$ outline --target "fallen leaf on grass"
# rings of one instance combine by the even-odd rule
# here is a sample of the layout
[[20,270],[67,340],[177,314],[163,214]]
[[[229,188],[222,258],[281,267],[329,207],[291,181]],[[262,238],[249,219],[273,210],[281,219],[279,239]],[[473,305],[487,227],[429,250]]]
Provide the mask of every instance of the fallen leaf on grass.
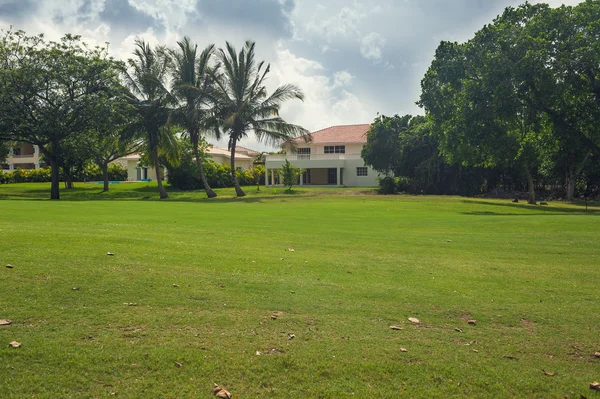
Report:
[[277,318],[277,316],[276,315],[272,315],[269,317],[273,320],[276,320]]
[[213,392],[215,396],[221,398],[229,399],[231,398],[231,394],[227,391],[218,386],[216,383],[214,383]]
[[295,338],[296,337],[295,334],[288,334],[288,340],[291,340]]
[[78,287],[73,287],[72,289],[73,291],[77,291],[81,289]]
[[137,304],[135,303],[123,303],[123,305],[128,306],[137,306]]
[[13,341],[9,343],[8,346],[13,348],[17,348],[21,347],[21,343],[20,343],[16,341]]
[[11,320],[3,319],[1,320],[0,321],[0,326],[4,326],[12,324],[12,321]]
[[409,351],[405,348],[400,348],[401,352],[407,352]]
[[597,358],[600,358],[600,352],[597,352],[593,355]]
[[394,326],[390,326],[389,328],[393,330],[403,330],[403,328],[402,327]]
[[475,349],[471,350],[476,353],[480,352],[479,351]]
[[511,360],[518,360],[516,357],[508,355],[509,356],[502,356],[505,358]]
[[182,363],[175,361],[176,366],[181,367],[183,367],[183,363]]
[[463,330],[459,328],[455,328],[455,332],[456,331],[460,333],[464,332],[463,331]]
[[469,320],[466,322],[470,325],[476,325],[476,320]]
[[180,286],[177,284],[173,284],[171,285],[175,288],[178,288]]
[[445,242],[449,243],[454,242],[452,240],[448,240]]
[[287,251],[290,252],[294,252],[296,251],[292,248],[288,248]]
[[408,318],[409,321],[415,324],[420,324],[420,320],[416,318],[412,317]]
[[114,256],[114,253],[110,252],[107,252],[107,255],[110,256]]
[[295,291],[291,291],[291,294],[295,294],[296,292]]
[[547,370],[542,370],[543,373],[548,376],[554,376],[555,374],[556,373],[545,371]]
[[6,268],[12,269],[14,266],[12,264],[8,264],[7,263]]
[[600,383],[598,382],[592,382],[591,384],[590,382],[589,388],[593,390],[600,391]]
[[280,258],[280,261],[283,261],[284,259],[285,258]]

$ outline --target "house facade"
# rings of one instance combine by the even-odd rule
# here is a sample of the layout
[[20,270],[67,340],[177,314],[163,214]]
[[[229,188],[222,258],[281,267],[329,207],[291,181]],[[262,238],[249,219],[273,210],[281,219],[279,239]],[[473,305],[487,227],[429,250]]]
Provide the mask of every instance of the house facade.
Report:
[[273,186],[279,184],[280,180],[278,174],[286,159],[295,166],[305,170],[299,181],[299,186],[333,186],[337,187],[346,186],[371,187],[377,186],[377,173],[371,167],[366,166],[361,156],[361,152],[367,141],[366,135],[370,127],[370,124],[335,126],[312,133],[310,142],[306,142],[302,137],[284,144],[282,148],[287,154],[267,155],[265,165],[267,186]]
[[17,169],[35,169],[40,168],[40,161],[41,155],[38,146],[27,143],[22,143],[10,149],[7,157],[5,163],[0,165],[0,170],[11,171]]
[[[156,173],[154,168],[142,167],[139,164],[142,156],[139,154],[134,154],[117,159],[114,163],[119,163],[127,169],[128,177],[127,181],[156,181]],[[252,169],[255,157],[260,154],[253,150],[238,146],[236,147],[235,162],[236,166],[245,170]],[[213,159],[216,164],[230,165],[231,156],[230,151],[225,148],[210,146],[206,151],[206,155]]]

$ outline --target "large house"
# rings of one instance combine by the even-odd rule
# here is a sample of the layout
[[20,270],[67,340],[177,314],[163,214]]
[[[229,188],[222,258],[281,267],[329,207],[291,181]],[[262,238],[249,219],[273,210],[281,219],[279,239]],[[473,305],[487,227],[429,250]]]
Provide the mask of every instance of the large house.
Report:
[[5,163],[0,165],[0,170],[4,170],[11,171],[15,169],[36,169],[40,167],[40,160],[41,156],[38,146],[27,143],[22,143],[15,147],[10,149],[7,157]]
[[[128,156],[120,158],[114,162],[124,165],[128,172],[128,181],[135,181],[156,180],[155,168],[141,167],[139,164],[141,158],[141,154],[133,154]],[[258,152],[244,147],[236,146],[235,163],[236,167],[246,170],[252,169],[255,157],[260,154]],[[205,154],[214,160],[214,162],[218,164],[230,165],[231,154],[229,150],[225,148],[221,148],[210,145]]]
[[377,174],[371,167],[366,166],[361,156],[361,150],[367,142],[366,134],[370,128],[370,124],[335,126],[312,133],[309,143],[301,137],[286,143],[282,147],[286,154],[268,155],[266,159],[266,186],[275,185],[278,181],[278,171],[287,159],[291,164],[306,170],[300,177],[299,185],[326,186],[361,186],[366,187],[377,186]]

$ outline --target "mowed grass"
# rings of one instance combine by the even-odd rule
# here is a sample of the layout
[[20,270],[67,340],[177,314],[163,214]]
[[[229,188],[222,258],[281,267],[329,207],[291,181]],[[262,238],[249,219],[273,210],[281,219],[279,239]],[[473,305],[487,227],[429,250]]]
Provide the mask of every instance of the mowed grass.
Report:
[[[0,398],[103,398],[211,398],[213,381],[240,398],[313,398],[484,397],[563,398],[596,397],[587,384],[600,379],[600,360],[593,356],[600,348],[600,210],[556,203],[543,207],[499,201],[441,197],[376,196],[364,191],[303,189],[290,196],[270,189],[244,199],[233,199],[231,190],[223,190],[217,200],[204,200],[201,193],[172,193],[170,201],[157,201],[153,185],[120,185],[107,194],[99,194],[100,187],[82,186],[56,202],[46,201],[48,185],[0,185],[0,318],[14,321],[11,326],[0,326]],[[13,340],[23,343],[17,350],[6,346]],[[408,317],[419,318],[421,325],[410,324]]]

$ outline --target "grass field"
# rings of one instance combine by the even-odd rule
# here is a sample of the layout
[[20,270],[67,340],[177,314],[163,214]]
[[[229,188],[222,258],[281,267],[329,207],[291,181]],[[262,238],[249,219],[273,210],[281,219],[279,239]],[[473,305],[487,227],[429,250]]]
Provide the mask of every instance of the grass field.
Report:
[[[296,189],[294,196],[271,190],[234,200],[232,190],[221,190],[217,200],[205,200],[200,193],[171,193],[171,200],[159,201],[152,185],[125,184],[111,187],[112,192],[100,195],[98,186],[83,185],[54,202],[47,201],[48,184],[0,185],[0,318],[13,320],[10,326],[0,326],[0,398],[211,398],[213,381],[241,398],[464,398],[561,398],[600,397],[587,386],[600,378],[600,360],[593,355],[600,350],[600,209],[554,203],[543,207],[499,201],[443,197],[376,196],[369,191]],[[10,341],[22,342],[20,349],[8,348]],[[420,319],[420,326],[408,321],[409,316]]]

